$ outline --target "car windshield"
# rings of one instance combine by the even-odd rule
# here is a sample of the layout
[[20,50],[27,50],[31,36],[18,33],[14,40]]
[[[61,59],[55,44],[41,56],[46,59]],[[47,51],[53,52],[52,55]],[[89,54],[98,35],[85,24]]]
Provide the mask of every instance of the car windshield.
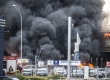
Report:
[[58,71],[62,71],[66,69],[62,68],[55,68],[54,70]]
[[75,72],[80,73],[83,71],[79,70],[73,70],[74,74]]
[[105,69],[99,69],[99,71],[105,71]]
[[24,69],[28,69],[35,68],[34,66],[25,66]]
[[37,72],[47,72],[47,70],[37,70]]

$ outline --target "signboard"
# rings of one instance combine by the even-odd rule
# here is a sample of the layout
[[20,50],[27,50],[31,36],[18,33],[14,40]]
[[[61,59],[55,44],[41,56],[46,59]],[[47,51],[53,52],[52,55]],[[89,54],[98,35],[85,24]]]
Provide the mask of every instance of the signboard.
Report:
[[54,65],[59,65],[59,60],[52,60],[54,61]]
[[106,61],[106,66],[109,67],[110,67],[110,61]]
[[[68,61],[66,60],[59,60],[59,65],[68,65]],[[72,61],[71,60],[70,65],[76,66],[80,65],[80,61]]]
[[47,63],[49,65],[53,65],[53,63],[54,65],[53,60],[48,60]]
[[[48,60],[47,63],[49,65],[62,65],[67,66],[68,65],[68,61],[66,60]],[[70,65],[76,66],[80,65],[80,61],[71,61]]]
[[[29,59],[22,59],[22,63],[29,63]],[[17,59],[17,63],[21,63],[21,59]]]
[[79,54],[77,50],[74,55],[74,61],[78,61],[79,59]]

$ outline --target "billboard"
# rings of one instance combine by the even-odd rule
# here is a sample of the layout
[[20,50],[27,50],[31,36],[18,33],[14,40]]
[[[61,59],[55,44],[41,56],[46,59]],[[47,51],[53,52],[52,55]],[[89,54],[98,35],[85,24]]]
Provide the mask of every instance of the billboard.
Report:
[[106,61],[106,67],[110,67],[110,61]]
[[[67,66],[68,65],[68,61],[66,60],[48,60],[47,63],[49,65],[58,65]],[[72,61],[71,60],[70,65],[75,66],[76,66],[80,65],[80,61]]]
[[20,62],[25,63],[29,63],[29,59],[24,59],[20,60],[22,59],[17,59],[17,63],[22,63]]

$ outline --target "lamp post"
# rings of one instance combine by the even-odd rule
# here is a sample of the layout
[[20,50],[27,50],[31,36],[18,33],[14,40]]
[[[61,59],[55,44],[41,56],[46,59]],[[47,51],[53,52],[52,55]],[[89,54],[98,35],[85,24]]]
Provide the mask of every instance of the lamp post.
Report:
[[72,17],[68,17],[68,47],[67,54],[68,52],[67,59],[68,64],[67,71],[68,75],[67,76],[67,80],[70,80],[70,68],[71,56],[71,33],[72,21]]
[[20,10],[15,6],[17,5],[11,5],[19,12],[21,19],[21,56],[20,54],[21,60],[21,64],[20,64],[22,68],[22,16]]

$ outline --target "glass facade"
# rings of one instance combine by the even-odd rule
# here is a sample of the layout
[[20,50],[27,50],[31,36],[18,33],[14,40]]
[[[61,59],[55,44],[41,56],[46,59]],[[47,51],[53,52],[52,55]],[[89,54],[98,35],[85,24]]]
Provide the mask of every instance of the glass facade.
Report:
[[[4,49],[4,27],[0,26],[0,76],[4,75],[3,74],[2,71],[3,73],[3,61]],[[0,19],[3,19],[3,16],[0,16]]]

